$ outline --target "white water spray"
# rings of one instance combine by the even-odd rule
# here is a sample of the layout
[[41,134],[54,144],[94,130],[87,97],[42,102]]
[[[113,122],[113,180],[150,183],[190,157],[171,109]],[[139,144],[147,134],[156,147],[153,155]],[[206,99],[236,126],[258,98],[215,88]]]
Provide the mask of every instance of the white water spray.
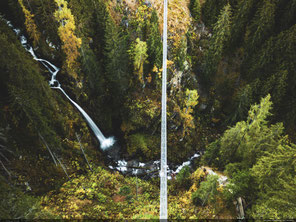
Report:
[[[34,59],[35,60],[41,62],[47,69],[51,74],[51,79],[49,82],[50,87],[54,89],[58,89],[62,91],[63,93],[70,101],[81,113],[94,133],[96,137],[99,141],[102,149],[104,150],[108,148],[113,145],[115,141],[113,137],[106,138],[94,122],[86,112],[75,102],[71,99],[61,87],[61,85],[56,78],[57,74],[58,73],[60,69],[48,61],[43,59],[37,58],[32,47],[30,46],[28,50],[27,46],[28,46],[26,37],[22,35],[20,38],[21,43],[26,50],[31,54]],[[20,33],[20,29],[16,29],[12,26],[11,22],[7,21],[8,26],[12,28],[17,35]]]

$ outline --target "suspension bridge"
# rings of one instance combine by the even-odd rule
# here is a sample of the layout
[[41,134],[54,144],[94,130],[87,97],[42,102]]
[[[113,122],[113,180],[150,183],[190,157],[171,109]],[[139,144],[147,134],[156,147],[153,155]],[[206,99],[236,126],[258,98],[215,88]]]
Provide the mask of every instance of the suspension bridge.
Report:
[[167,219],[167,123],[166,119],[167,115],[166,109],[167,103],[167,51],[167,0],[164,0],[163,23],[163,60],[162,83],[162,100],[161,123],[161,156],[160,179],[160,219]]

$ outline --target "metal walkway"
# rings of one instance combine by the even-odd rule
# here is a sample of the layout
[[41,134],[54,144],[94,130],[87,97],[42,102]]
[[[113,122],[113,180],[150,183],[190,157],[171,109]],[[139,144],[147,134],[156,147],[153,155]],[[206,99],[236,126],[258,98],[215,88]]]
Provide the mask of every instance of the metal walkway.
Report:
[[166,113],[167,103],[167,51],[167,0],[164,0],[164,4],[163,25],[163,60],[162,83],[162,102],[161,125],[161,158],[160,181],[160,219],[167,219],[167,123],[166,119],[167,115]]

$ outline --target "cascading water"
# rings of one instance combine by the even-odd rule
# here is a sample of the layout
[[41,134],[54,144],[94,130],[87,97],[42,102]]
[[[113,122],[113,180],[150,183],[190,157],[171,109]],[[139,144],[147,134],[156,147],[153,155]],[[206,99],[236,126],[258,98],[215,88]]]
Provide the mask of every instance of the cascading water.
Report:
[[100,130],[89,116],[81,107],[70,98],[60,86],[60,83],[58,87],[50,87],[52,88],[61,90],[63,93],[70,101],[82,114],[88,123],[90,127],[93,131],[98,140],[100,141],[101,147],[104,150],[113,145],[114,144],[114,140],[113,137],[107,138],[106,139]]
[[[113,137],[106,138],[94,122],[86,112],[75,102],[71,99],[61,87],[61,85],[56,78],[57,74],[58,73],[60,69],[48,61],[43,59],[37,58],[37,57],[34,52],[33,48],[27,44],[27,40],[24,35],[20,36],[21,43],[26,50],[30,53],[35,60],[41,62],[47,69],[51,74],[51,79],[49,82],[50,87],[54,89],[58,89],[62,91],[63,93],[70,101],[81,113],[85,119],[92,130],[99,141],[102,149],[105,150],[114,144],[115,141]],[[9,21],[7,21],[8,26],[9,26],[13,29],[16,34],[17,34],[21,33],[19,29],[15,29]]]
[[[61,85],[56,78],[57,74],[60,69],[48,61],[43,59],[38,58],[35,54],[33,48],[27,44],[27,40],[24,36],[20,36],[20,41],[23,46],[32,56],[35,60],[43,64],[51,74],[51,78],[49,82],[50,88],[61,90],[62,92],[67,98],[81,113],[84,117],[90,127],[99,141],[103,150],[104,150],[113,145],[115,141],[114,141],[113,137],[107,138],[106,139],[100,130],[86,112],[75,102],[69,97],[61,87]],[[140,163],[142,162],[135,163],[135,166],[132,165],[132,169],[125,160],[119,160],[115,162],[117,167],[109,166],[110,169],[115,169],[123,173],[131,172],[132,175],[138,175],[145,174],[149,175],[151,173],[160,169],[159,164],[160,166],[160,161],[155,161],[151,163]],[[172,174],[176,175],[183,167],[191,164],[194,159],[199,157],[199,154],[194,154],[189,160],[176,167],[175,171],[167,166],[165,171],[169,174],[168,179],[172,179]],[[15,29],[8,20],[7,23],[14,31],[18,36],[21,30]],[[143,169],[140,168],[143,167]]]

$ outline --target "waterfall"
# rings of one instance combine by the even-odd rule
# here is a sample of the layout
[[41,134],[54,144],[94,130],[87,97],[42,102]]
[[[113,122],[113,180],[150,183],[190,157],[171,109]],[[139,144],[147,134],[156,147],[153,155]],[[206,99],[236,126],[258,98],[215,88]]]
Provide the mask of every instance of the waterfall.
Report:
[[114,140],[113,137],[107,138],[106,139],[100,130],[96,125],[94,122],[86,112],[75,102],[70,98],[60,86],[56,87],[50,87],[52,88],[61,90],[63,93],[70,101],[81,113],[82,114],[92,130],[99,141],[101,145],[101,148],[104,150],[114,144]]
[[[106,138],[94,122],[86,112],[75,102],[71,99],[61,87],[61,85],[56,78],[57,74],[58,73],[60,69],[48,61],[43,59],[38,58],[35,54],[33,48],[27,44],[27,40],[25,36],[21,35],[23,36],[20,36],[20,40],[23,47],[32,55],[33,59],[42,63],[47,69],[51,74],[51,79],[49,82],[50,87],[53,89],[58,89],[62,91],[62,92],[66,97],[81,113],[99,141],[102,149],[104,150],[111,146],[115,143],[115,141],[113,137]],[[20,33],[20,29],[16,29],[12,26],[11,22],[7,21],[8,26],[12,28],[17,35]]]

